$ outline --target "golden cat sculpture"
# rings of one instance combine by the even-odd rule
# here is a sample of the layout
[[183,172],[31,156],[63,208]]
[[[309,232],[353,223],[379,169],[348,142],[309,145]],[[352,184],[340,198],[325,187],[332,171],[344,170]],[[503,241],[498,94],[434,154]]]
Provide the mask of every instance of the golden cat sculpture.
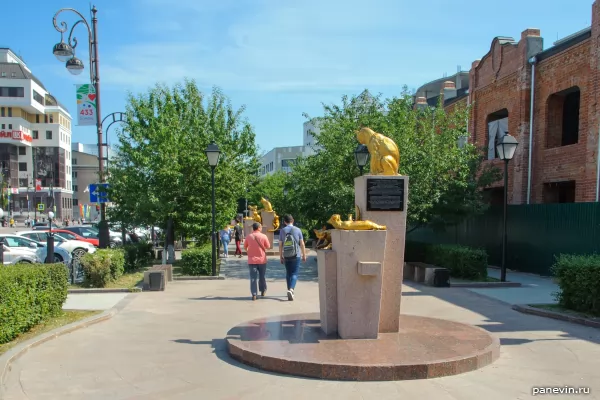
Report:
[[328,221],[335,229],[346,230],[387,230],[386,226],[379,225],[371,221],[342,221],[340,214],[334,214]]
[[270,201],[262,197],[261,200],[261,202],[263,206],[263,210],[269,212],[273,211],[272,205],[271,205]]
[[332,245],[331,240],[331,234],[329,230],[327,230],[325,226],[320,230],[315,229],[313,230],[318,240],[316,246],[317,249],[322,249],[326,250],[331,249]]
[[257,206],[255,206],[249,205],[248,208],[252,213],[252,218],[255,222],[262,223],[262,220],[260,215],[257,210]]
[[361,129],[357,133],[357,138],[360,143],[367,146],[370,156],[370,173],[374,175],[398,175],[400,157],[399,150],[395,142],[391,139],[366,127]]
[[279,230],[280,222],[279,217],[276,213],[274,216],[273,223],[273,228],[268,230],[270,232],[275,232],[278,228]]

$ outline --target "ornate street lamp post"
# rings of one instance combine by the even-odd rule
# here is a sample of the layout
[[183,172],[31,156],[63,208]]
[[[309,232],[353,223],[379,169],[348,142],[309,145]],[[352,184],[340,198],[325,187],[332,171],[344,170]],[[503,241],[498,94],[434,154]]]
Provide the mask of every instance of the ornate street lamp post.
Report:
[[211,234],[212,248],[212,276],[216,276],[216,258],[217,253],[216,242],[216,218],[215,195],[215,169],[218,164],[219,160],[220,150],[213,140],[208,146],[205,152],[207,156],[209,165],[211,168],[211,176],[212,198],[212,230]]
[[363,174],[363,170],[367,163],[369,158],[369,152],[367,146],[363,145],[364,144],[359,144],[355,150],[354,153],[356,163],[359,169],[361,177]]
[[48,217],[49,231],[47,238],[47,247],[46,245],[47,253],[45,263],[54,263],[54,237],[52,231],[52,227],[54,216],[55,216],[53,211],[49,211],[48,213]]
[[[73,8],[64,8],[59,10],[55,15],[53,19],[54,28],[61,34],[61,41],[54,46],[53,53],[59,61],[65,62],[66,67],[72,74],[77,75],[81,74],[84,68],[84,64],[80,59],[75,56],[75,50],[77,46],[77,40],[73,35],[74,28],[80,24],[84,24],[87,28],[88,33],[90,82],[94,85],[96,97],[96,122],[98,142],[99,182],[104,184],[104,165],[101,108],[100,76],[99,71],[98,42],[96,7],[94,6],[91,11],[92,13],[91,26],[82,14]],[[107,248],[109,245],[109,231],[106,219],[106,203],[100,203],[100,211],[101,215],[99,227],[99,248]],[[58,15],[65,11],[70,11],[82,18],[73,24],[70,30],[67,42],[64,41],[64,34],[68,29],[67,23],[63,21],[57,22]]]
[[507,133],[496,142],[496,150],[499,158],[504,161],[504,190],[503,213],[503,232],[502,253],[501,276],[501,281],[506,282],[506,265],[507,243],[507,214],[508,192],[508,164],[514,155],[519,142],[512,136]]

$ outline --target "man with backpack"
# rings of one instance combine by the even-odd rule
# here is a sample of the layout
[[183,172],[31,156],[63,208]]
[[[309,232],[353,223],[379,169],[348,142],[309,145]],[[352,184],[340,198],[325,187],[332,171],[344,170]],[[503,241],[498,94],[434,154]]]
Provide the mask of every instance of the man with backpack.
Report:
[[280,262],[285,265],[286,271],[287,295],[289,301],[293,301],[295,286],[297,281],[300,263],[306,261],[306,251],[303,236],[301,230],[293,225],[294,220],[292,216],[288,214],[283,219],[286,226],[280,230],[279,241]]

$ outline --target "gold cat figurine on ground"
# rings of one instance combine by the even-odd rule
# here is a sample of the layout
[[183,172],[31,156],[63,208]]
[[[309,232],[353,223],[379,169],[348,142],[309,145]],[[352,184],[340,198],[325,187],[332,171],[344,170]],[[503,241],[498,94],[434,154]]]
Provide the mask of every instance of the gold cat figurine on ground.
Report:
[[273,211],[272,205],[271,205],[270,201],[262,197],[261,200],[261,202],[263,206],[264,211],[270,212]]
[[357,138],[360,143],[367,146],[370,156],[370,173],[374,175],[398,175],[398,171],[400,158],[399,150],[395,142],[391,139],[381,134],[375,132],[369,128],[366,127],[361,129],[357,133]]
[[248,208],[252,213],[252,218],[255,222],[262,223],[262,220],[260,215],[257,210],[257,206],[253,206],[249,205]]
[[325,226],[320,230],[315,229],[313,230],[318,240],[316,247],[318,249],[324,249],[326,250],[331,249],[332,245],[331,240],[331,235],[330,231],[327,230]]
[[331,216],[328,222],[336,229],[345,230],[387,230],[386,226],[379,225],[371,221],[342,221],[340,214],[335,214]]

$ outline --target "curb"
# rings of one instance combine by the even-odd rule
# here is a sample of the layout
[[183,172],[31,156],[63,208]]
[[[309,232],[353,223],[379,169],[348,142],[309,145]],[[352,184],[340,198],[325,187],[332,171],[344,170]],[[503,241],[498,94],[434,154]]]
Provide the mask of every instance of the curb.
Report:
[[141,292],[141,289],[138,287],[134,287],[132,288],[114,288],[110,289],[104,288],[96,288],[68,289],[68,294],[79,294],[102,293],[134,293]]
[[496,288],[517,287],[522,287],[522,284],[518,282],[459,282],[457,283],[450,283],[450,287],[461,288]]
[[522,304],[517,304],[512,306],[512,309],[519,312],[538,316],[550,318],[563,321],[600,329],[600,320],[596,321],[588,318],[574,316],[558,312],[532,307],[528,305]]
[[110,319],[119,312],[132,300],[128,295],[112,308],[98,315],[94,316],[63,326],[42,334],[18,345],[0,356],[0,399],[4,399],[4,392],[5,378],[10,371],[12,363],[29,350],[46,342],[77,330],[85,328],[90,326]]
[[173,279],[175,281],[189,281],[208,280],[225,280],[225,276],[174,276]]

